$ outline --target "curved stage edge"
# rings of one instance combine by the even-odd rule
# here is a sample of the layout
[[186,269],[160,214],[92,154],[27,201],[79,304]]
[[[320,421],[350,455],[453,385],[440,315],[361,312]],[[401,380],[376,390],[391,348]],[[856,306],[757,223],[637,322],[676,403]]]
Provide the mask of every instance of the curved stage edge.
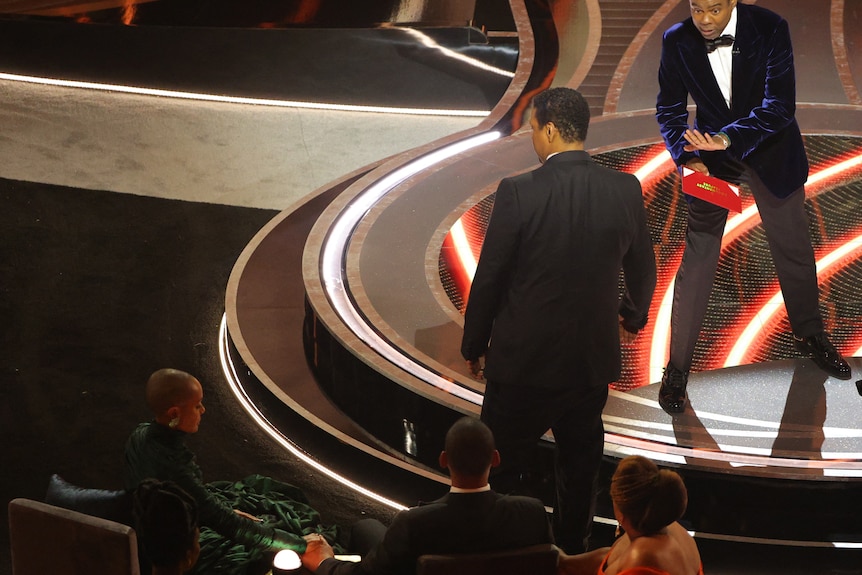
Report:
[[[490,196],[500,178],[537,165],[527,133],[516,131],[524,95],[547,79],[547,75],[527,74],[519,64],[520,76],[491,117],[476,129],[403,154],[348,176],[310,195],[309,200],[282,213],[255,237],[238,261],[228,287],[226,349],[255,408],[268,414],[268,425],[282,429],[315,460],[405,506],[413,503],[447,480],[435,466],[445,431],[458,416],[480,412],[482,385],[467,377],[458,353],[461,321],[457,302],[441,281],[441,252],[453,226]],[[663,413],[655,400],[662,344],[646,345],[631,355],[649,377],[613,391],[605,412],[606,439],[596,524],[613,524],[606,484],[618,458],[638,452],[680,471],[689,487],[688,525],[699,537],[789,546],[862,548],[862,533],[852,504],[862,493],[862,431],[858,422],[862,398],[853,383],[831,379],[791,351],[780,304],[766,297],[774,292],[757,225],[750,216],[739,235],[753,244],[750,268],[731,266],[720,270],[728,297],[718,303],[735,309],[708,328],[711,342],[726,355],[743,334],[728,327],[747,317],[749,324],[764,323],[755,342],[736,364],[700,357],[701,369],[690,378],[691,409],[676,418]],[[842,349],[861,355],[859,294],[862,202],[859,133],[847,128],[862,125],[862,106],[801,104],[798,113],[815,169],[844,168],[840,178],[816,184],[810,208],[819,227],[815,239],[817,254],[834,255],[839,263],[822,264],[821,283]],[[652,111],[608,114],[593,120],[588,143],[592,154],[615,166],[619,155],[637,159],[657,147]],[[658,250],[669,249],[662,288],[668,294],[674,268],[673,225],[679,225],[679,202],[663,207],[669,235],[657,238]],[[655,201],[676,185],[667,167],[643,187],[656,187]],[[752,283],[758,286],[754,298],[765,312],[742,309],[751,301],[732,301]],[[539,465],[550,470],[553,438],[543,438]],[[667,306],[658,292],[653,324],[666,325]],[[855,378],[859,377],[862,359],[850,359]],[[663,341],[653,331],[650,342]]]
[[[862,435],[856,417],[862,402],[853,383],[826,378],[809,360],[784,358],[694,373],[689,383],[693,409],[678,417],[670,417],[657,406],[655,383],[626,391],[613,391],[604,415],[606,430],[604,487],[617,459],[636,452],[680,470],[690,488],[688,519],[691,529],[706,537],[790,545],[862,547],[856,517],[843,502],[855,500],[862,490]],[[303,263],[307,315],[288,337],[293,340],[303,334],[307,360],[317,378],[300,387],[294,377],[269,381],[275,393],[336,438],[391,466],[417,475],[422,481],[410,481],[420,490],[446,479],[433,467],[446,429],[461,414],[478,414],[482,387],[457,371],[458,313],[453,305],[443,311],[450,321],[431,338],[407,337],[385,321],[371,322],[372,333],[393,346],[406,363],[387,360],[344,324],[338,322],[320,282],[315,238],[329,238],[335,213],[351,203],[351,191],[366,190],[376,179],[367,174],[332,198],[310,230]],[[404,222],[404,211],[428,216],[428,236],[412,220],[393,229],[403,246],[374,239],[366,221],[363,240],[354,245],[360,225],[351,230],[349,248],[342,253],[347,291],[364,316],[380,320],[383,312],[365,275],[377,276],[394,293],[395,307],[409,306],[408,316],[428,308],[414,289],[401,282],[425,282],[425,296],[439,308],[444,307],[440,293],[436,262],[441,229],[451,227],[452,213],[459,215],[477,203],[470,192],[452,207],[438,207],[444,217],[409,203],[411,192],[439,203],[441,194],[431,194],[419,184],[433,185],[433,176],[425,176],[420,183],[412,179],[393,201],[388,195],[384,211],[395,210],[393,221]],[[462,162],[489,164],[484,154],[503,159],[504,170],[526,139],[517,136],[495,141],[477,157],[450,159],[451,165],[433,170],[443,185],[457,195],[457,181],[464,178]],[[292,232],[286,223],[296,212],[264,231],[251,257],[269,250],[268,243],[293,243],[279,235]],[[638,125],[639,120],[630,118],[602,119],[610,132],[620,134],[620,125]],[[603,489],[597,521],[611,523],[612,512]],[[284,323],[271,314],[271,295],[249,294],[279,325]],[[421,376],[430,366],[447,384],[441,389]],[[551,469],[551,437],[544,439],[541,465]],[[799,522],[799,501],[804,501],[814,520]],[[274,249],[284,276],[290,273],[283,249]],[[421,490],[399,500],[406,504],[422,497]],[[362,210],[366,218],[383,219],[374,209]],[[351,269],[351,263],[373,262],[370,268]],[[486,185],[473,181],[481,196],[489,193]],[[862,366],[858,357],[850,361],[856,375]],[[362,252],[369,249],[386,257],[380,260]],[[350,427],[337,429],[333,422],[347,422]],[[399,261],[402,249],[410,261]],[[515,150],[499,150],[509,142]],[[274,334],[274,325],[260,333]],[[467,393],[451,393],[456,386]],[[489,172],[489,180],[501,177]]]

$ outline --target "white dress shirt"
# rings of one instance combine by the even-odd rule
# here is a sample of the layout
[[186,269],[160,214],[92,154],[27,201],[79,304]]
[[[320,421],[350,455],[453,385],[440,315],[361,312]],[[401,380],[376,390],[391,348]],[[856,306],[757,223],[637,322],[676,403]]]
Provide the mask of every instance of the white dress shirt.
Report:
[[[729,109],[731,105],[732,94],[731,87],[733,46],[719,46],[712,52],[707,54],[714,75],[727,105]],[[737,19],[737,8],[734,7],[729,21],[727,25],[720,35],[724,35],[728,34],[736,37]]]

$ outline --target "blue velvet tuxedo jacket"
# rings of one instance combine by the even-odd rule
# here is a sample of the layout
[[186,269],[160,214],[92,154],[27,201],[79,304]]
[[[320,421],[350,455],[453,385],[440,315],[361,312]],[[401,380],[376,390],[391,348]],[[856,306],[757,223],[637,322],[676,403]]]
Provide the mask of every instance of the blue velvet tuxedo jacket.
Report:
[[803,185],[808,175],[808,163],[795,113],[796,104],[794,60],[788,24],[781,16],[760,7],[738,3],[737,8],[737,30],[732,51],[732,101],[729,109],[713,74],[707,55],[704,39],[690,18],[668,29],[664,34],[659,75],[660,90],[657,98],[656,115],[666,145],[677,165],[682,165],[699,154],[683,151],[686,142],[682,136],[688,126],[687,100],[690,95],[696,106],[695,129],[712,134],[723,132],[729,136],[732,146],[725,152],[704,152],[700,155],[712,175],[736,182],[739,174],[739,160],[753,169],[771,192],[778,197],[785,197]]

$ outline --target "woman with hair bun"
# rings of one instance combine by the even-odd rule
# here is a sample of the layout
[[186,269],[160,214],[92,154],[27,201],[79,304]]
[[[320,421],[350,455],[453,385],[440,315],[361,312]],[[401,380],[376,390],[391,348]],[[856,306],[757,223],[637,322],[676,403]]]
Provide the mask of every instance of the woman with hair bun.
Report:
[[559,572],[569,575],[703,575],[701,560],[695,541],[678,522],[687,507],[687,492],[681,477],[673,471],[658,468],[651,460],[641,456],[630,456],[621,460],[612,478],[610,491],[615,517],[624,534],[618,538],[610,549],[605,548],[574,556],[560,555]]

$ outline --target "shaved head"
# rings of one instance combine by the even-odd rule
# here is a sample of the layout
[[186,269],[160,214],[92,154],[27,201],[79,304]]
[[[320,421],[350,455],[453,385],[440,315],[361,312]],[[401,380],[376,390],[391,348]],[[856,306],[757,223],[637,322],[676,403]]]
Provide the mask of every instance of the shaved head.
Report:
[[188,373],[177,369],[166,368],[156,371],[151,375],[146,384],[146,402],[149,408],[157,418],[163,416],[170,408],[181,404],[188,400],[200,385],[196,378]]

